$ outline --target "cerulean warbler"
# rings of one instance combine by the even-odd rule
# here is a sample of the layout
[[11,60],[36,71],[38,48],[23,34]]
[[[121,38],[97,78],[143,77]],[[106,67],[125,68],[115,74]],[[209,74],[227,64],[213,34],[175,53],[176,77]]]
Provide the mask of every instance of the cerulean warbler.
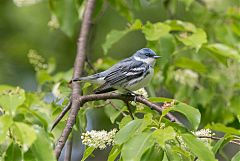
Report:
[[94,93],[98,94],[99,93],[104,93],[112,91],[117,90],[124,92],[128,92],[135,91],[146,86],[150,81],[153,76],[154,72],[154,70],[155,60],[161,56],[159,56],[155,55],[157,54],[152,50],[148,48],[144,48],[139,50],[132,56],[121,61],[104,71],[96,74],[85,77],[77,78],[76,78],[71,81],[84,81],[98,84],[102,85],[95,90],[94,89]]

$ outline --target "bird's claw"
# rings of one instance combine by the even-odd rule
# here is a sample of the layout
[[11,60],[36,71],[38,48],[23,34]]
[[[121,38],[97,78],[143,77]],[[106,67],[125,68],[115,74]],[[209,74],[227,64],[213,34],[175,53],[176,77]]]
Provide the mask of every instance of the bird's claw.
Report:
[[135,104],[137,101],[137,96],[135,94],[134,99]]

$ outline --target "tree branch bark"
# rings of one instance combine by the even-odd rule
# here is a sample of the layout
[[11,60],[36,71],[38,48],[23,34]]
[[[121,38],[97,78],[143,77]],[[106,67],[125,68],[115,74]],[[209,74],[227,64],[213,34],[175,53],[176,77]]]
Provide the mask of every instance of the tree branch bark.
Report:
[[[77,45],[77,53],[74,66],[73,78],[76,78],[81,76],[84,66],[84,64],[86,56],[86,52],[88,37],[91,25],[91,19],[92,15],[95,5],[95,0],[88,0],[85,9],[80,33]],[[56,158],[58,159],[65,144],[68,137],[72,130],[74,124],[81,104],[80,103],[77,99],[80,95],[81,90],[80,86],[77,82],[73,82],[72,85],[72,104],[70,113],[65,127],[59,139],[56,144],[55,151]]]
[[66,146],[65,154],[64,161],[71,161],[72,152],[73,140],[73,134],[71,134],[68,139]]
[[[82,106],[87,102],[100,100],[115,99],[121,100],[125,102],[126,101],[135,101],[143,104],[149,107],[154,110],[159,111],[157,112],[161,113],[163,109],[162,106],[160,106],[156,104],[151,102],[145,98],[141,96],[136,96],[113,93],[112,91],[112,93],[94,94],[87,95],[81,96],[80,96],[76,99],[78,100],[80,105]],[[166,116],[173,122],[181,123],[180,122],[175,116],[174,116],[170,113],[169,112]]]

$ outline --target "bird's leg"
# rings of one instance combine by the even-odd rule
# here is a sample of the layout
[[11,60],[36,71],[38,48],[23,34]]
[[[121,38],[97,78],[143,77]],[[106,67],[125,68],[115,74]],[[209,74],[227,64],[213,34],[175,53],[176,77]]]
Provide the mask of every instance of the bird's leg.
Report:
[[133,121],[134,119],[134,117],[130,107],[129,101],[124,101],[126,104],[128,110],[131,118],[132,118]]
[[126,94],[129,94],[133,96],[134,96],[134,101],[135,103],[138,96],[144,97],[143,96],[143,95],[138,94],[130,90],[125,88],[124,91],[125,89],[128,93]]

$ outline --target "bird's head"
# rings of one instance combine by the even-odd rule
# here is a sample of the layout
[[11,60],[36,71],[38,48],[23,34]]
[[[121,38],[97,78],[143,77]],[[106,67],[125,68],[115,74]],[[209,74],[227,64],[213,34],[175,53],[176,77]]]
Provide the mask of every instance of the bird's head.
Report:
[[148,48],[143,48],[139,50],[133,55],[133,57],[135,60],[144,62],[150,65],[154,65],[156,59],[160,58],[161,56],[156,55],[156,53],[152,50]]

